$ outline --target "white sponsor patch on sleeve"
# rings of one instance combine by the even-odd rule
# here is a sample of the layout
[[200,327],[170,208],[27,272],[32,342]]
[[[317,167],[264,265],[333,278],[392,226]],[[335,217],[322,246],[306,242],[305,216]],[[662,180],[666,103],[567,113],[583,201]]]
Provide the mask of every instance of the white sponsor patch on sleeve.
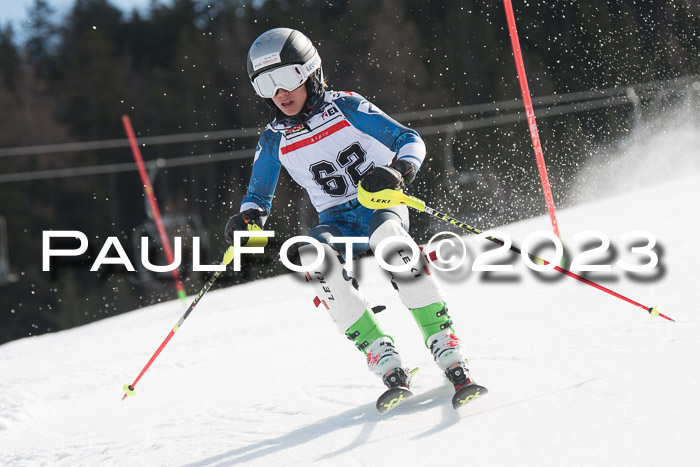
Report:
[[272,64],[281,63],[281,59],[279,53],[275,52],[270,54],[260,57],[252,61],[253,68],[255,72],[259,69]]
[[253,162],[255,163],[261,154],[262,148],[261,144],[258,143],[255,153],[254,160]]
[[359,103],[358,109],[359,111],[368,114],[382,114],[382,111],[377,107],[368,101],[364,99]]

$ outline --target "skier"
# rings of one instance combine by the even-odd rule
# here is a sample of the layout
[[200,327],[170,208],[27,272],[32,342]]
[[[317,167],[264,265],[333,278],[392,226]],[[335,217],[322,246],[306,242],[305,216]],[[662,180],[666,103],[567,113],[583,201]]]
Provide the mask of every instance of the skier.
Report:
[[[247,55],[247,71],[255,91],[268,105],[270,122],[262,133],[256,150],[250,182],[239,212],[230,218],[225,228],[226,240],[232,243],[234,230],[246,230],[250,222],[262,228],[269,213],[281,166],[285,168],[294,180],[306,189],[319,216],[319,224],[307,234],[321,243],[325,253],[325,264],[307,274],[306,279],[314,284],[317,295],[315,304],[327,308],[336,325],[365,354],[369,370],[380,377],[388,388],[409,388],[410,376],[390,336],[382,330],[356,280],[348,275],[343,266],[345,244],[332,244],[331,237],[369,237],[369,244],[354,245],[353,257],[377,246],[383,239],[399,236],[417,246],[407,232],[409,225],[408,209],[404,206],[375,210],[367,209],[357,201],[358,183],[369,192],[401,188],[412,183],[425,157],[426,147],[417,132],[399,124],[357,93],[327,91],[319,54],[309,39],[298,30],[277,28],[265,32],[254,41]],[[431,276],[422,253],[418,265],[408,272],[392,273],[392,283],[402,302],[412,313],[437,364],[457,390],[472,384],[462,343],[454,333],[442,290]],[[403,244],[393,243],[394,248],[384,248],[383,258],[390,265],[403,265],[413,260],[413,252]],[[305,266],[312,265],[318,254],[313,244],[299,247],[300,262]]]

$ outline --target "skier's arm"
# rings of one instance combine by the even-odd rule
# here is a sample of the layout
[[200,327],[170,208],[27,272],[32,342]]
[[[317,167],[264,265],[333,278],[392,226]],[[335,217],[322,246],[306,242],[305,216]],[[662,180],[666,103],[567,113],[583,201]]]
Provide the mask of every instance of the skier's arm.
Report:
[[353,95],[340,97],[334,101],[351,124],[361,131],[371,136],[396,153],[399,161],[410,162],[417,172],[423,162],[426,152],[425,144],[416,131],[397,122],[361,96]]
[[[262,134],[257,147],[251,175],[246,195],[242,201],[240,209],[241,212],[251,209],[263,209],[269,215],[273,197],[278,181],[281,165],[279,158],[279,150],[281,134],[266,130]],[[267,218],[266,214],[262,219],[263,224]]]

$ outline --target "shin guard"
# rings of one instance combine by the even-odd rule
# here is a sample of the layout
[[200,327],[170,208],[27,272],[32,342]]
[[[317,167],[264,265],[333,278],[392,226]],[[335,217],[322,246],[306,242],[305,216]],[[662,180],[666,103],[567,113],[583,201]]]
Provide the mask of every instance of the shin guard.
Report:
[[[316,290],[317,296],[315,300],[317,306],[324,305],[340,332],[344,334],[352,324],[358,321],[369,307],[367,300],[361,292],[357,283],[354,279],[348,276],[336,251],[326,244],[322,244],[326,260],[317,268],[306,273],[307,281],[312,282]],[[307,266],[313,264],[317,257],[316,247],[310,245],[306,245],[299,248],[299,254],[302,265]]]
[[[416,265],[408,271],[396,272],[391,272],[392,284],[397,291],[402,302],[407,308],[414,309],[422,307],[445,300],[443,292],[430,273],[425,258],[421,253]],[[403,266],[414,260],[414,250],[419,251],[418,246],[398,222],[393,220],[388,220],[379,226],[372,234],[370,238],[370,245],[376,256],[376,248],[383,239],[394,237],[405,238],[405,242],[398,241],[390,243],[382,250],[382,259],[391,266]],[[413,250],[406,242],[414,244]]]
[[[381,377],[390,370],[401,366],[401,359],[394,347],[393,339],[382,331],[369,308],[369,304],[360,290],[356,280],[350,277],[344,269],[342,262],[335,251],[327,243],[323,245],[326,260],[320,267],[306,273],[306,279],[314,284],[317,294],[315,302],[319,307],[322,303],[328,311],[340,332],[344,334],[355,343],[356,347],[366,355],[367,364],[370,371]],[[316,249],[309,244],[298,249],[302,265],[311,265],[316,259]]]

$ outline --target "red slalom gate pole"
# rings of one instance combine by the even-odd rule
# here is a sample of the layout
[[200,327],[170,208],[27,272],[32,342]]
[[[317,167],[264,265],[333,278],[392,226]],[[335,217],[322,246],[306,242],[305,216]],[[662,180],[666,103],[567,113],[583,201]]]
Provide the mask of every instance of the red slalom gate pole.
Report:
[[514,56],[523,100],[526,112],[530,134],[542,185],[546,204],[548,210],[554,233],[559,238],[561,238],[560,234],[551,190],[536,122],[532,103],[519,41],[514,16],[511,0],[504,0],[504,4],[512,47]]
[[[153,189],[147,174],[141,153],[139,149],[130,119],[127,115],[123,115],[122,120],[138,169],[149,205],[154,218],[161,242],[169,264],[174,263],[174,257],[167,234],[164,227],[159,209],[155,198]],[[175,268],[171,271],[178,296],[183,303],[186,303],[186,293],[177,268]]]

